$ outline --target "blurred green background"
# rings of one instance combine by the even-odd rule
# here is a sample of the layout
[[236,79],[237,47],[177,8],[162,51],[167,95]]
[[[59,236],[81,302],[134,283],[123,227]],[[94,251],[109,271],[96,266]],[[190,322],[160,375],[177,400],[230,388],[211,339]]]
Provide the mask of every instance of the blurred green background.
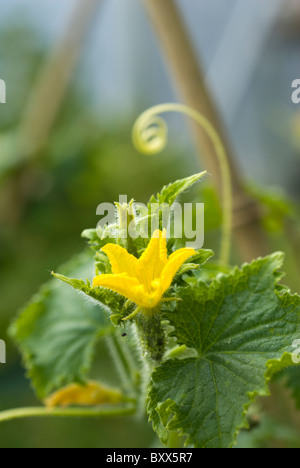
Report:
[[[136,118],[147,106],[174,99],[172,89],[149,28],[143,29],[146,20],[138,1],[121,7],[122,0],[112,2],[109,13],[106,2],[102,1],[96,16],[91,20],[80,43],[77,66],[70,66],[70,77],[60,96],[56,96],[56,83],[68,60],[56,61],[61,47],[72,50],[72,41],[66,46],[64,40],[69,12],[76,7],[76,2],[69,2],[63,7],[56,1],[42,5],[32,0],[25,2],[11,0],[0,3],[3,14],[0,33],[0,77],[7,82],[7,104],[0,106],[0,285],[1,290],[0,337],[7,342],[7,365],[0,365],[0,410],[39,404],[21,366],[19,353],[7,334],[7,328],[20,309],[59,266],[85,247],[80,232],[97,224],[96,208],[99,203],[116,201],[121,193],[144,203],[165,184],[206,168],[200,166],[187,129],[180,118],[170,119],[170,142],[167,149],[158,156],[148,157],[138,154],[131,143],[131,129]],[[299,200],[300,148],[299,110],[290,103],[290,82],[295,78],[300,32],[292,2],[285,2],[285,12],[280,7],[273,13],[272,2],[268,2],[271,20],[260,25],[268,32],[256,46],[252,69],[245,72],[234,67],[228,57],[229,74],[241,81],[246,80],[245,88],[230,115],[226,113],[226,101],[220,102],[220,108],[247,178],[256,182],[276,184],[291,195],[294,204],[290,205],[280,193],[269,197],[258,194],[266,209],[265,225],[274,248],[288,251],[287,266],[290,285],[299,292],[299,256],[295,259],[295,244],[299,243],[297,204]],[[130,418],[125,424],[120,420],[28,420],[5,423],[0,426],[0,447],[132,447],[149,446],[156,443],[150,424]],[[188,8],[183,12],[196,43],[208,64],[208,57],[217,53],[216,38],[221,42],[232,16],[237,28],[245,19],[248,10],[258,15],[256,2],[227,2],[226,15],[205,1],[197,2],[187,0]],[[300,432],[275,413],[250,435],[241,434],[240,446],[278,445],[296,446]],[[192,196],[206,203],[206,248],[217,248],[217,231],[220,221],[219,207],[211,185],[210,177],[204,186],[194,190]],[[210,20],[210,29],[200,33],[197,26],[189,22],[193,15],[199,19],[199,26]],[[279,418],[281,426],[279,433],[272,430],[272,418]],[[128,13],[130,7],[136,15],[134,24]],[[275,69],[281,70],[280,75],[270,82]],[[52,99],[57,102],[57,109],[51,114]],[[132,27],[131,43],[125,33]],[[286,232],[286,218],[293,228]],[[44,83],[54,96],[45,94]],[[114,383],[114,378],[108,373],[108,383]],[[109,25],[109,20],[115,16],[116,23]],[[104,348],[98,351],[105,355],[108,351]],[[282,70],[283,64],[287,71],[284,77]],[[128,48],[121,44],[124,38]]]

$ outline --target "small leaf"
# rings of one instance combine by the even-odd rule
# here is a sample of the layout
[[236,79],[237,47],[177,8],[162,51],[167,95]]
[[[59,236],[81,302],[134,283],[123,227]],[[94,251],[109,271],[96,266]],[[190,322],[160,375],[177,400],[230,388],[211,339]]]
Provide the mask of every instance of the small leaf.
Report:
[[91,287],[90,281],[88,279],[86,282],[81,279],[72,278],[59,274],[52,272],[52,275],[56,278],[72,287],[74,289],[84,294],[94,302],[98,302],[103,308],[104,305],[109,308],[109,313],[113,312],[120,315],[120,321],[126,314],[124,307],[125,299],[121,296],[115,292],[108,289],[95,287]]
[[190,272],[192,270],[199,270],[199,266],[201,266],[201,269],[206,264],[208,260],[214,256],[214,252],[212,250],[208,250],[200,249],[195,256],[190,259],[191,263],[184,263],[180,268],[175,278],[175,284],[177,279],[178,278],[186,273]]
[[207,174],[207,170],[203,172],[199,173],[189,177],[182,179],[176,181],[167,186],[163,187],[162,192],[158,193],[156,199],[154,196],[150,199],[150,203],[158,203],[162,204],[165,203],[171,206],[181,194],[193,186],[197,182],[203,178]]

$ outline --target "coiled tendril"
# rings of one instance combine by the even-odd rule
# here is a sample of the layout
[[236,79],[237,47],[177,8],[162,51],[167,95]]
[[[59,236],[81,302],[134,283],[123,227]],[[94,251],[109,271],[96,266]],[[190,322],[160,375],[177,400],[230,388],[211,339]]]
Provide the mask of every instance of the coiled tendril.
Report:
[[150,113],[151,109],[142,114],[136,122],[133,129],[133,141],[136,149],[142,153],[150,155],[156,154],[162,151],[166,147],[168,140],[168,128],[165,120],[158,116]]
[[220,263],[224,265],[228,265],[230,254],[232,223],[232,187],[230,169],[225,149],[223,144],[217,132],[207,118],[197,111],[185,105],[173,103],[168,103],[152,107],[142,113],[135,123],[133,128],[132,135],[134,145],[138,151],[144,154],[151,155],[159,153],[166,147],[168,140],[168,128],[166,122],[158,114],[170,112],[178,112],[186,115],[196,121],[204,130],[210,139],[214,147],[220,168],[222,180],[222,191],[223,209],[222,232],[220,251]]

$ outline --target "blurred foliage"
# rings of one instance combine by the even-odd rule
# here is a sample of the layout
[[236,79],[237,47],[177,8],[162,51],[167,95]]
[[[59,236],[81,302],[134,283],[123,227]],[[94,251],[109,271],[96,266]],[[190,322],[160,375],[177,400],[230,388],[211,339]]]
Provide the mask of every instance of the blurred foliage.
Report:
[[[38,404],[25,376],[17,352],[6,334],[7,327],[17,312],[50,276],[50,271],[83,249],[84,243],[79,235],[87,226],[95,227],[97,223],[96,208],[99,203],[116,201],[120,194],[127,194],[129,199],[134,195],[139,202],[145,202],[151,194],[170,181],[200,171],[194,156],[171,143],[166,151],[158,157],[147,157],[137,154],[130,141],[131,127],[136,115],[117,122],[115,128],[104,125],[105,109],[99,109],[99,114],[95,115],[90,104],[93,98],[84,90],[79,72],[73,79],[46,147],[38,158],[26,160],[17,150],[17,131],[40,68],[49,53],[49,46],[30,24],[8,22],[0,32],[0,76],[9,83],[7,102],[0,115],[0,281],[1,287],[0,338],[7,341],[8,365],[0,367],[0,409]],[[125,426],[117,419],[104,421],[60,420],[29,420],[6,423],[0,427],[0,447],[125,447],[148,446],[153,442],[153,430],[148,424],[129,418]],[[285,250],[287,256],[288,284],[299,291],[299,209],[289,202],[282,193],[262,190],[252,186],[249,190],[264,206],[264,226],[268,232],[273,250]],[[299,447],[299,438],[293,429],[267,418],[252,431],[239,434],[238,447],[271,447],[276,446]],[[221,207],[208,179],[207,184],[193,190],[193,197],[205,203],[205,247],[218,250]],[[109,352],[103,343],[98,346],[99,363],[94,359],[93,372],[97,377],[100,371],[109,383],[114,384],[116,377],[109,368],[101,366]],[[294,388],[300,388],[299,381],[295,372]],[[207,270],[203,279],[209,279],[214,272]]]
[[[48,47],[31,25],[9,25],[0,31],[0,76],[9,83],[7,102],[0,115],[0,135],[1,167],[10,167],[0,178],[0,280],[1,288],[0,337],[7,342],[8,363],[0,368],[0,409],[13,407],[35,405],[37,401],[20,365],[17,350],[12,344],[6,331],[11,320],[18,311],[50,276],[50,272],[85,247],[80,234],[87,226],[95,227],[97,223],[96,208],[99,203],[116,201],[121,194],[135,195],[139,201],[145,202],[151,193],[173,179],[195,172],[196,164],[193,155],[182,157],[180,150],[171,146],[161,157],[143,157],[135,151],[131,142],[131,126],[135,117],[129,118],[123,123],[118,120],[114,128],[107,128],[104,109],[99,109],[99,115],[95,115],[90,106],[93,96],[88,96],[81,85],[79,72],[73,79],[46,147],[38,158],[25,160],[22,155],[15,152],[17,141],[17,132],[41,65],[49,52]],[[56,446],[94,446],[113,447],[115,443],[120,447],[149,446],[153,439],[153,430],[146,424],[133,420],[127,422],[126,429],[118,426],[118,420],[103,421],[48,421],[46,429],[43,421],[24,421],[1,426],[1,447]],[[108,368],[108,381],[114,380]],[[104,360],[108,350],[101,349]]]
[[267,233],[284,233],[287,220],[295,222],[300,227],[299,207],[285,194],[283,190],[277,187],[267,187],[269,188],[258,186],[253,183],[248,185],[248,190],[251,195],[259,201],[263,211],[262,222]]
[[243,431],[239,434],[236,448],[300,448],[299,434],[296,430],[273,419],[264,416],[263,420],[261,422],[257,427],[253,427],[251,431]]

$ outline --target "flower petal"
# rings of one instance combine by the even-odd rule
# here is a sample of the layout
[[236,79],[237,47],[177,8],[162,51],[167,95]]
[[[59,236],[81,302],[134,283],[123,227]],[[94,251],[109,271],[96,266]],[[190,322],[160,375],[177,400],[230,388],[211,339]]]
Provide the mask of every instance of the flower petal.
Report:
[[[139,283],[138,279],[130,277],[125,274],[116,274],[109,275],[103,274],[96,277],[93,282],[93,287],[103,287],[112,290],[134,302],[139,305],[140,305],[137,301],[143,293],[145,296],[145,291],[143,286]],[[144,291],[140,291],[141,288]]]
[[172,282],[174,277],[183,263],[189,258],[196,254],[196,250],[187,248],[182,248],[172,253],[168,260],[167,264],[164,268],[161,275],[160,279],[163,291],[164,292],[169,288]]
[[134,301],[138,306],[143,308],[146,309],[153,309],[158,305],[161,300],[163,293],[159,280],[156,280],[158,284],[153,287],[151,293],[148,293],[143,286],[140,285],[140,286],[135,289],[135,301]]
[[166,231],[158,230],[154,232],[152,237],[145,251],[137,262],[136,269],[137,275],[145,286],[148,291],[151,292],[151,284],[154,279],[159,277],[164,268],[167,263],[167,250]]
[[101,249],[108,257],[110,261],[113,274],[118,274],[125,273],[129,275],[127,276],[135,277],[135,270],[137,262],[137,258],[127,252],[127,250],[122,247],[118,245],[112,244],[107,244]]
[[102,404],[117,404],[121,402],[123,398],[122,393],[116,389],[110,388],[96,382],[89,382],[85,385],[80,385],[75,383],[67,386],[56,392],[46,399],[45,403],[48,408],[61,407],[66,407],[71,405],[88,406],[94,406]]

